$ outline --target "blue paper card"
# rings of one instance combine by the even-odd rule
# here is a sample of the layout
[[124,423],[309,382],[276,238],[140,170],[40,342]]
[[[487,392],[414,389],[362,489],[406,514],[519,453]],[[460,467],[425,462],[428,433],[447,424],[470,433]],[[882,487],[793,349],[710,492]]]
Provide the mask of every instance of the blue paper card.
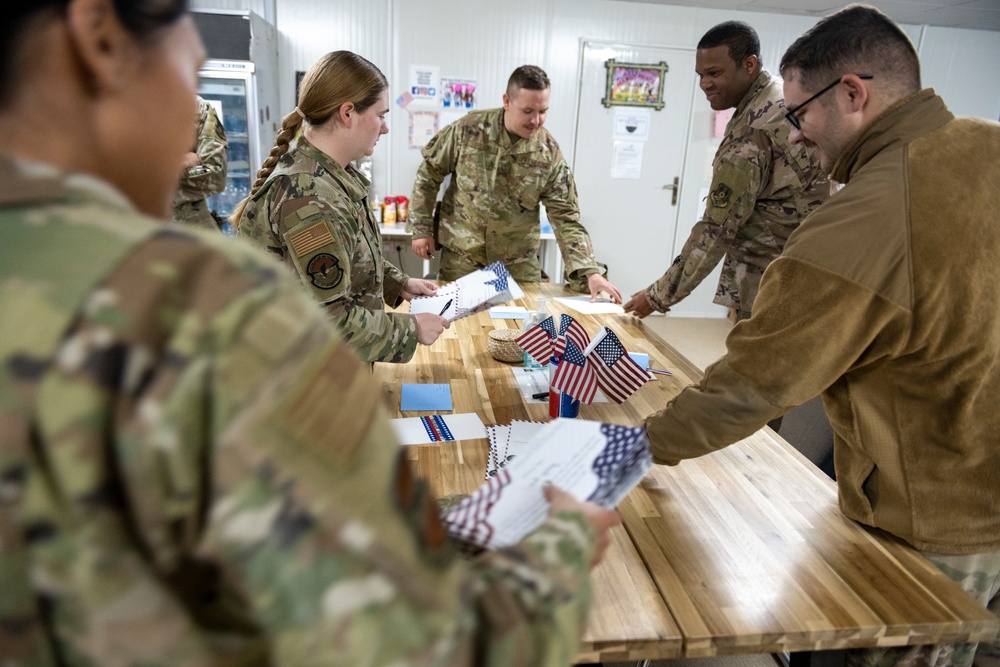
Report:
[[649,369],[649,355],[645,353],[632,352],[628,352],[628,355],[643,369]]
[[402,384],[400,411],[449,411],[453,410],[450,388],[450,384]]

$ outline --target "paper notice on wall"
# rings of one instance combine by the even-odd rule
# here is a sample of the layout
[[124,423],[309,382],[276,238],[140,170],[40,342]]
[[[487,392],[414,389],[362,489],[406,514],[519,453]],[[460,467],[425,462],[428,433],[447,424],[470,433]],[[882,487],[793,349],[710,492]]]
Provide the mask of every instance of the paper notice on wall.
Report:
[[409,111],[409,127],[408,136],[410,149],[422,149],[438,131],[438,113],[435,111]]
[[640,179],[641,171],[643,148],[643,142],[631,141],[614,141],[611,174],[612,179]]
[[615,107],[614,114],[614,132],[613,136],[615,140],[638,141],[646,141],[649,136],[649,129],[651,114],[650,109],[637,109],[626,107]]
[[409,69],[409,90],[415,101],[436,101],[440,88],[440,81],[439,68],[435,66],[419,65],[411,65]]

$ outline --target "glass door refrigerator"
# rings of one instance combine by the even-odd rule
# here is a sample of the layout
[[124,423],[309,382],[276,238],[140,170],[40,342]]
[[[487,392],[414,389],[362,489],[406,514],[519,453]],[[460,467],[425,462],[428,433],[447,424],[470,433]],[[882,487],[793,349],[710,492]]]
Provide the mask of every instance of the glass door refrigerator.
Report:
[[198,91],[203,98],[212,103],[219,116],[225,131],[228,144],[227,186],[224,191],[208,199],[209,207],[225,217],[229,216],[242,199],[249,195],[252,180],[262,163],[260,142],[256,139],[261,135],[256,112],[257,105],[253,75],[254,63],[246,61],[208,61],[200,73]]
[[273,146],[280,121],[278,110],[276,30],[272,24],[253,12],[237,10],[192,11],[209,56],[199,74],[198,94],[215,106],[223,125],[228,143],[227,187],[224,191],[208,199],[209,207],[227,218],[248,193],[264,158]]

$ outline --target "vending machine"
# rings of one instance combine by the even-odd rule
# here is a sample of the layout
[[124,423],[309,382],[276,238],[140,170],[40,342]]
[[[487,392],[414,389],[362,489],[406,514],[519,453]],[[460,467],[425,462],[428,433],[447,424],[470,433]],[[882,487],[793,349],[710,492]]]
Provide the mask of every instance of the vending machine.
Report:
[[274,143],[281,117],[278,105],[276,29],[253,11],[192,11],[209,56],[199,74],[198,93],[215,107],[224,128],[228,143],[227,187],[224,191],[208,199],[209,207],[224,217],[228,217],[243,198],[247,197],[257,172]]

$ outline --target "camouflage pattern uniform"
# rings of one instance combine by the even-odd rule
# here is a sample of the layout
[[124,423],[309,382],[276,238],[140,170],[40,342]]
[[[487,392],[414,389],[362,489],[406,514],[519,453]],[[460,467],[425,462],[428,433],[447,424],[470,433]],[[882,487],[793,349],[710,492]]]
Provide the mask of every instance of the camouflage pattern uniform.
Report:
[[[850,667],[970,667],[975,663],[979,667],[1000,667],[1000,640],[992,643],[981,642],[977,643],[923,645],[847,650],[845,656],[845,664]],[[924,556],[991,612],[1000,617],[1000,551],[972,554],[945,554],[920,551]]]
[[196,141],[192,149],[200,158],[201,164],[186,169],[182,175],[174,202],[174,222],[219,230],[219,226],[210,211],[206,199],[225,190],[227,183],[227,141],[224,128],[211,104],[200,97],[197,98],[199,109],[196,133]]
[[810,211],[832,195],[831,185],[814,158],[801,144],[792,145],[788,139],[791,126],[786,119],[781,82],[762,70],[735,110],[713,161],[713,179],[704,215],[694,227],[680,254],[662,277],[646,289],[647,300],[656,311],[664,312],[688,295],[714,268],[724,256],[724,262],[714,302],[735,309],[739,318],[749,317],[764,270],[781,253],[788,238]]
[[6,233],[0,252],[0,530],[0,662],[7,666],[170,665],[567,664],[573,659],[588,605],[594,532],[579,512],[561,512],[516,547],[465,561],[445,534],[425,482],[414,477],[384,415],[378,386],[319,309],[279,265],[254,249],[207,232],[166,227],[137,213],[118,191],[88,176],[65,176],[36,164],[18,166],[0,157],[0,221]]
[[438,277],[443,280],[452,280],[498,260],[504,263],[516,281],[537,283],[542,278],[538,252],[540,243],[539,202],[544,204],[563,257],[566,273],[573,283],[586,286],[585,276],[599,271],[589,235],[580,223],[579,204],[574,179],[556,141],[543,126],[529,139],[520,139],[514,144],[504,126],[504,112],[501,108],[470,113],[442,129],[422,150],[423,161],[417,172],[407,222],[414,239],[434,237],[433,211],[440,185],[450,173],[452,179],[441,201],[439,229],[435,240],[444,250]]
[[309,291],[325,308],[348,341],[365,361],[404,362],[411,360],[418,342],[415,318],[407,313],[387,313],[384,309],[386,301],[394,307],[402,303],[401,292],[409,277],[382,256],[382,236],[371,216],[367,198],[370,181],[350,166],[346,169],[301,137],[295,147],[285,154],[272,174],[247,205],[237,232],[279,256],[296,271]]

